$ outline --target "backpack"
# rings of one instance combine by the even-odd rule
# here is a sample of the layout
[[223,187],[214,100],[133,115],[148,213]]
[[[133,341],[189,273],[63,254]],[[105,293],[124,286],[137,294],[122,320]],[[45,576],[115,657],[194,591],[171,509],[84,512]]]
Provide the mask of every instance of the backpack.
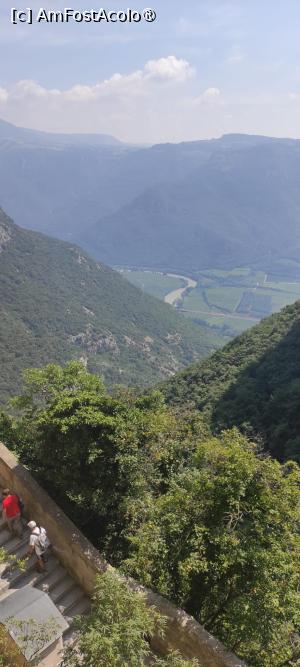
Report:
[[19,507],[20,509],[20,513],[22,517],[24,517],[24,513],[25,507],[24,502],[21,497],[17,494],[15,494],[18,500]]
[[40,548],[42,552],[45,552],[47,548],[48,548],[50,544],[46,531],[43,527],[40,527],[39,530],[40,531],[37,539],[35,543],[38,548]]

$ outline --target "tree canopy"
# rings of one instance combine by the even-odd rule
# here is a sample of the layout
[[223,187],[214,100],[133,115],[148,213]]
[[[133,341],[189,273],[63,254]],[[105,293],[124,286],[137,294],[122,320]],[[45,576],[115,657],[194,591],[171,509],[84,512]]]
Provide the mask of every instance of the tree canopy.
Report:
[[3,430],[20,458],[113,564],[182,606],[229,647],[255,667],[300,666],[300,651],[298,636],[300,605],[299,536],[300,472],[296,463],[288,462],[283,465],[267,456],[235,428],[214,436],[198,411],[180,407],[167,407],[161,394],[156,391],[141,397],[119,387],[110,395],[100,379],[89,374],[81,364],[72,362],[63,367],[53,366],[26,372],[24,393],[14,401],[15,418],[2,417]]

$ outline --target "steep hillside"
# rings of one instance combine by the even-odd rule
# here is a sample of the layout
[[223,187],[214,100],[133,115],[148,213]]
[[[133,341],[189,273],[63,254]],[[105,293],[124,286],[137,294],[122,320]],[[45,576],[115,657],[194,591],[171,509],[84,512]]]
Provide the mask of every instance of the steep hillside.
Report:
[[93,261],[77,247],[18,227],[0,209],[0,350],[1,366],[0,399],[4,400],[19,387],[21,370],[27,367],[75,358],[82,358],[91,370],[103,373],[107,381],[144,385],[171,374],[187,363],[206,355],[220,344],[219,340],[206,329],[192,325],[167,305],[143,294],[114,271]]
[[148,188],[125,206],[107,217],[102,218],[82,239],[86,241],[86,247],[93,246],[93,252],[109,264],[134,265],[188,271],[214,267],[223,268],[255,264],[265,268],[282,258],[298,259],[300,246],[300,143],[277,140],[244,143],[226,143],[226,138],[212,144],[214,149],[201,166],[192,169],[188,176],[173,183],[161,183]]
[[252,329],[237,338],[208,360],[193,366],[176,376],[164,385],[163,389],[168,401],[182,404],[193,403],[199,410],[203,411],[217,430],[230,426],[237,426],[262,440],[267,449],[279,459],[284,460],[290,457],[300,461],[300,300],[295,304],[268,318]]

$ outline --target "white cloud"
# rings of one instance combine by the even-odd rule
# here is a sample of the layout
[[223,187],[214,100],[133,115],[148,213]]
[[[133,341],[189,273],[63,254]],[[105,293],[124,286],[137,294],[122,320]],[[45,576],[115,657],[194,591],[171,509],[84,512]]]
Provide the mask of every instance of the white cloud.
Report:
[[191,108],[197,108],[208,105],[213,106],[219,106],[223,104],[222,94],[220,89],[216,87],[209,87],[201,94],[195,97],[191,98],[187,100],[187,105]]
[[171,56],[148,61],[143,68],[124,74],[116,72],[110,78],[91,84],[78,83],[67,89],[50,89],[33,80],[22,80],[7,88],[0,88],[0,117],[19,125],[50,131],[77,132],[105,132],[114,134],[125,140],[134,141],[155,141],[159,132],[170,128],[172,114],[175,127],[178,123],[178,111],[183,99],[183,90],[196,72],[187,60]]
[[153,90],[153,84],[165,83],[183,83],[194,75],[195,71],[187,61],[171,55],[167,57],[148,61],[143,69],[134,71],[129,74],[114,73],[111,77],[93,85],[77,84],[66,90],[46,89],[38,83],[32,80],[22,80],[7,89],[0,87],[0,102],[22,99],[25,104],[26,99],[42,99],[50,101],[57,98],[63,102],[88,102],[95,101],[110,97],[121,97],[125,95],[134,97],[144,95]]
[[0,87],[0,105],[2,102],[2,104],[6,102],[8,98],[8,93],[6,89]]
[[60,90],[50,89],[48,90],[43,87],[34,81],[30,80],[23,80],[18,82],[10,89],[6,91],[7,100],[25,100],[29,98],[45,99],[54,95],[60,95]]
[[220,89],[215,87],[211,87],[211,88],[206,89],[203,94],[203,97],[204,101],[215,101],[219,99],[221,95],[221,93]]
[[204,73],[206,85],[196,75],[193,79],[194,69],[187,60],[171,55],[170,56],[148,61],[145,66],[127,73],[116,72],[108,78],[94,83],[79,82],[66,89],[48,88],[33,80],[25,79],[12,85],[0,87],[0,118],[21,126],[56,132],[95,132],[112,134],[125,141],[147,143],[200,139],[219,135],[229,132],[243,132],[259,134],[273,134],[277,136],[300,136],[299,113],[300,96],[297,91],[275,96],[266,90],[261,94],[226,92],[226,87],[218,88],[214,80],[208,78],[208,72]]
[[195,73],[194,69],[186,60],[175,58],[177,57],[171,55],[171,56],[165,58],[161,58],[157,60],[150,60],[145,67],[146,77],[161,79],[165,81],[169,80],[176,81],[184,81],[193,77]]

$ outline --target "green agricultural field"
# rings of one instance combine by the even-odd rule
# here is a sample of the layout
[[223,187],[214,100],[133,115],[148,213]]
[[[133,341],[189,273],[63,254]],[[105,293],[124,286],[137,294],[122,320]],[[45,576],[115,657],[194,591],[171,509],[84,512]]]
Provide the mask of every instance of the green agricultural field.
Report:
[[184,298],[182,308],[185,310],[197,312],[198,311],[208,312],[211,309],[205,299],[205,295],[208,290],[202,289],[200,286],[195,289],[190,291],[186,297]]
[[257,271],[247,267],[237,268],[230,271],[208,270],[199,275],[197,288],[184,298],[182,306],[186,314],[195,319],[204,321],[211,326],[224,327],[234,335],[252,326],[263,318],[300,298],[300,282],[289,282],[284,280],[267,282],[268,275],[263,271]]
[[[294,293],[289,291],[285,291],[280,290],[276,291],[276,292],[272,290],[271,294],[272,304],[272,313],[279,311],[282,308],[287,305],[292,304],[300,297],[300,289],[299,289],[298,293]],[[298,287],[300,288],[300,283]],[[264,290],[265,292],[268,290]]]
[[300,282],[289,283],[287,282],[271,282],[267,281],[264,285],[266,288],[271,289],[278,291],[282,291],[286,293],[290,293],[295,295],[295,297],[299,296],[300,298]]
[[209,314],[211,315],[197,313],[197,315],[191,311],[186,311],[184,316],[190,317],[195,322],[200,324],[204,323],[212,327],[217,327],[221,331],[223,335],[231,338],[243,332],[259,322],[259,319],[254,319],[247,317],[239,317],[235,315],[221,316],[218,314]]
[[132,270],[125,270],[127,269],[121,271],[122,275],[130,282],[144,291],[149,294],[163,300],[166,295],[170,292],[185,286],[185,281],[177,277],[157,272]]
[[244,292],[244,288],[232,287],[214,287],[206,290],[206,296],[208,301],[210,305],[224,311],[234,312],[238,306],[240,302]]
[[[262,270],[258,270],[247,267],[237,267],[231,270],[208,269],[198,273],[198,279],[197,288],[189,290],[182,300],[180,308],[186,316],[197,322],[204,322],[210,326],[219,328],[223,335],[234,336],[249,328],[265,317],[280,310],[286,305],[291,304],[300,297],[300,280],[295,280],[287,275],[286,282],[281,274],[278,279]],[[145,291],[163,300],[167,293],[185,286],[185,282],[180,278],[156,272],[146,271],[131,271],[125,270],[122,275]]]

